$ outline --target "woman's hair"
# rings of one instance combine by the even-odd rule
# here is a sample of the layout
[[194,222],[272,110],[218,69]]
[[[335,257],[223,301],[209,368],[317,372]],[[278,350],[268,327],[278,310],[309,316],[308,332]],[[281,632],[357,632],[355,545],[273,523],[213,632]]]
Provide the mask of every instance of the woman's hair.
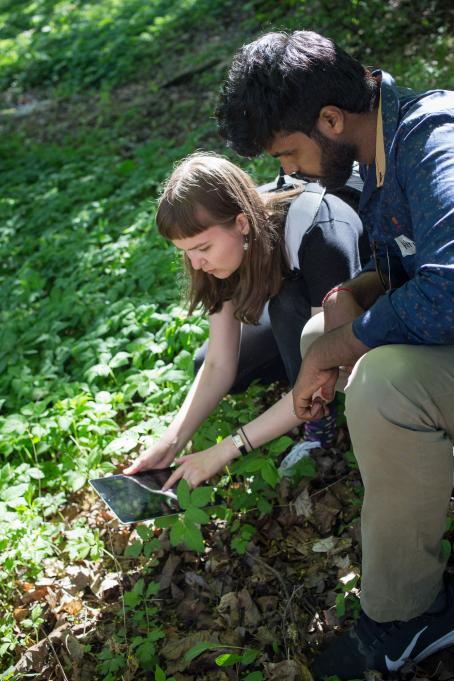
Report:
[[266,301],[280,290],[283,277],[288,270],[284,238],[285,209],[283,205],[289,194],[274,197],[260,194],[248,174],[222,156],[210,153],[194,153],[179,163],[168,180],[159,201],[156,219],[159,231],[165,238],[170,240],[194,237],[215,224],[220,224],[226,229],[233,228],[238,213],[244,213],[251,227],[248,236],[249,244],[239,269],[225,279],[220,279],[192,267],[188,256],[184,254],[184,261],[190,277],[189,295],[190,313],[200,302],[206,312],[211,314],[220,310],[224,302],[230,299],[233,303],[235,317],[246,323],[257,324]]
[[234,57],[227,79],[223,85],[216,113],[221,136],[241,155],[250,157],[255,156],[271,145],[277,133],[302,132],[311,137],[322,107],[332,105],[352,113],[363,113],[371,110],[377,90],[377,82],[367,69],[328,38],[311,31],[296,31],[291,33],[279,32],[268,33],[241,48]]

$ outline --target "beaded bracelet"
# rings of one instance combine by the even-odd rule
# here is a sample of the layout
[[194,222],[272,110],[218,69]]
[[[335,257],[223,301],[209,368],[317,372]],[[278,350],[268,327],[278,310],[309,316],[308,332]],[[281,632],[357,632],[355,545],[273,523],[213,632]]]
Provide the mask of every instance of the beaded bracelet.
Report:
[[353,296],[353,291],[351,288],[340,286],[338,286],[333,288],[329,291],[327,293],[324,297],[321,304],[322,308],[326,305],[325,304],[331,295],[338,292],[348,292],[352,294]]

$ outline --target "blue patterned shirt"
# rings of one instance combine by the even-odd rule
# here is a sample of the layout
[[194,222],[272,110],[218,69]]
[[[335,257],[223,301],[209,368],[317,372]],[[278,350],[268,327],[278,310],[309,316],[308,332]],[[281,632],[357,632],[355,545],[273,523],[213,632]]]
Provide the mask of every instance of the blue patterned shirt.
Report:
[[[390,274],[391,290],[379,298],[372,307],[353,322],[353,333],[369,348],[390,344],[454,344],[454,92],[437,90],[420,93],[405,88],[397,87],[389,74],[382,72],[381,93],[386,170],[382,187],[377,189],[375,163],[360,168],[364,183],[359,209],[359,213],[375,247],[380,266]],[[364,269],[376,269],[374,264]]]

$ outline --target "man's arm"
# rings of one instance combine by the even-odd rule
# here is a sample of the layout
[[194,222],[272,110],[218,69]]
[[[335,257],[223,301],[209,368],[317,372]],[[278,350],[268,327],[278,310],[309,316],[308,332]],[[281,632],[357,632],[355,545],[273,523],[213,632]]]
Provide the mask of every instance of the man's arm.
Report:
[[358,305],[365,310],[369,309],[384,292],[382,284],[376,271],[365,271],[361,273],[356,277],[342,284],[343,287],[349,288],[352,292],[353,297]]
[[[339,366],[353,366],[359,358],[370,349],[353,334],[351,322],[340,327],[326,333],[315,341],[310,347],[305,356],[296,382],[293,391],[294,412],[299,419],[308,420],[321,418],[327,412],[323,400],[333,400]],[[320,390],[320,397],[313,396]]]
[[443,113],[427,114],[415,125],[414,120],[400,133],[398,158],[396,170],[399,183],[405,194],[408,205],[415,248],[415,270],[411,279],[386,295],[380,297],[372,307],[354,321],[353,330],[356,337],[371,348],[387,344],[454,344],[454,182],[454,115],[447,110]]
[[325,324],[325,332],[330,331],[351,322],[359,316],[374,303],[383,292],[383,289],[376,271],[368,271],[360,274],[355,278],[344,282],[334,289],[333,293],[328,295],[323,305]]

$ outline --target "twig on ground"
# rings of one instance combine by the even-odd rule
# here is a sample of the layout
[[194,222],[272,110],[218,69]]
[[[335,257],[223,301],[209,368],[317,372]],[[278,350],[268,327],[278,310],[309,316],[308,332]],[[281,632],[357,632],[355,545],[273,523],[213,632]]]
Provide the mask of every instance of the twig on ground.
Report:
[[69,681],[69,680],[61,663],[54,646],[51,640],[47,634],[46,633],[46,638],[51,648],[58,665],[60,668],[64,677],[65,681]]
[[326,486],[316,491],[309,495],[310,499],[324,492],[335,485],[350,477],[355,471],[349,471],[349,472]]
[[[124,591],[122,581],[120,579],[119,583],[121,595],[121,599],[123,620],[124,629],[125,645],[128,646],[127,633],[127,628],[125,607],[124,600]],[[113,545],[111,528],[107,526],[107,527],[112,554],[111,555],[113,559],[118,572],[123,576],[123,571],[121,565],[117,559]]]
[[282,620],[282,625],[281,625],[283,634],[284,646],[287,658],[290,659],[290,655],[289,648],[287,644],[286,628],[287,612],[289,610],[292,623],[296,631],[298,630],[295,616],[291,605],[291,601],[294,595],[290,596],[286,583],[278,571],[263,560],[246,551],[246,555],[272,573],[278,580],[284,592],[287,602]]

